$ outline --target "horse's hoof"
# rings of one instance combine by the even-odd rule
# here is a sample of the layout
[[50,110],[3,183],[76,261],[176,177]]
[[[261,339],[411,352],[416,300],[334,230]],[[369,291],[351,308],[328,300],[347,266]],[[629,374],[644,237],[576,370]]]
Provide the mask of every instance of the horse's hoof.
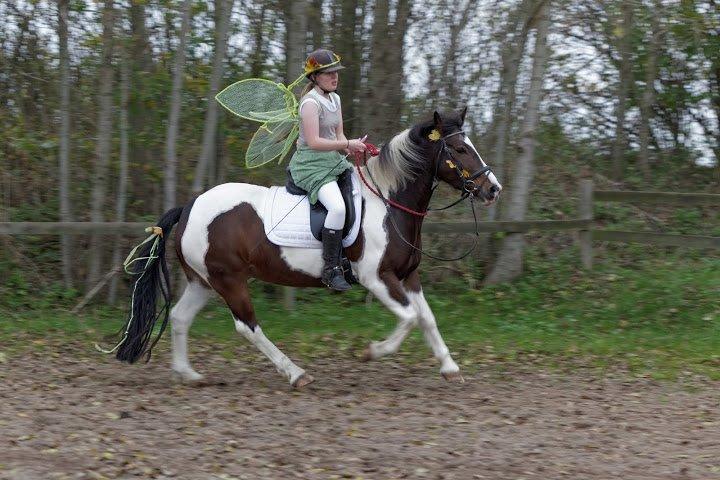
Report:
[[372,354],[370,346],[367,346],[363,351],[360,358],[362,362],[367,362],[373,360],[374,360],[374,358]]
[[301,389],[311,383],[315,380],[312,376],[306,373],[302,375],[292,384],[292,385],[294,389],[298,390]]
[[199,384],[204,380],[204,376],[194,371],[185,372],[181,372],[173,371],[173,378],[176,382],[184,384]]
[[444,379],[449,382],[456,383],[464,383],[465,381],[462,375],[461,375],[459,371],[457,372],[453,372],[441,373]]

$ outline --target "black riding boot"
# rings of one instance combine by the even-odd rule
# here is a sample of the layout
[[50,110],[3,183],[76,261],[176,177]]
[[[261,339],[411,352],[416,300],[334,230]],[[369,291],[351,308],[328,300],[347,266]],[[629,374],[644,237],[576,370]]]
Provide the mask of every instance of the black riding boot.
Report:
[[337,291],[345,291],[350,289],[351,285],[345,280],[340,260],[342,244],[342,230],[323,228],[322,233],[323,255],[322,253],[324,264],[321,279],[323,283],[330,288]]

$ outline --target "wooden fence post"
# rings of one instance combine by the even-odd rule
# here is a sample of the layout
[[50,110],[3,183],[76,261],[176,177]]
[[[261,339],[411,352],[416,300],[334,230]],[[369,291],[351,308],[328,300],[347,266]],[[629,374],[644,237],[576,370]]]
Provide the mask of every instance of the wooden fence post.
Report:
[[[585,178],[580,180],[579,189],[579,211],[580,219],[585,220],[593,220],[593,179]],[[585,269],[592,269],[593,261],[592,238],[592,226],[589,226],[588,229],[579,231],[579,242],[582,264]]]
[[283,305],[286,310],[294,310],[296,302],[296,289],[293,287],[283,287]]

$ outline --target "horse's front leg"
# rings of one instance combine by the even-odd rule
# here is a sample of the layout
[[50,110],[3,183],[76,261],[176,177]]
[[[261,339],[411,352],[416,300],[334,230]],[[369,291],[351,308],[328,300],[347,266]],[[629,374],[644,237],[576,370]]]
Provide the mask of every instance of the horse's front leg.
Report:
[[458,366],[452,358],[448,349],[438,329],[435,317],[423,293],[418,279],[408,293],[408,297],[418,314],[418,321],[421,329],[428,344],[432,350],[435,357],[441,364],[440,372],[447,381],[464,382]]
[[417,324],[417,312],[406,295],[405,289],[399,279],[392,273],[388,273],[366,283],[366,287],[392,312],[398,317],[398,325],[391,335],[383,341],[371,342],[364,352],[363,360],[373,360],[397,352],[402,342]]

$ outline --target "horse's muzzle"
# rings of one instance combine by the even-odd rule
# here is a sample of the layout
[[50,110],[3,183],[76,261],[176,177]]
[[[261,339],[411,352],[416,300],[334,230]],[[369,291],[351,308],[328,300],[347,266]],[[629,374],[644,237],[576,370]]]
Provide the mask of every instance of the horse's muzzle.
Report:
[[476,185],[472,190],[468,190],[474,197],[479,198],[483,200],[485,206],[488,206],[495,202],[498,199],[501,189],[496,186],[497,185],[492,185],[486,192],[480,187]]

